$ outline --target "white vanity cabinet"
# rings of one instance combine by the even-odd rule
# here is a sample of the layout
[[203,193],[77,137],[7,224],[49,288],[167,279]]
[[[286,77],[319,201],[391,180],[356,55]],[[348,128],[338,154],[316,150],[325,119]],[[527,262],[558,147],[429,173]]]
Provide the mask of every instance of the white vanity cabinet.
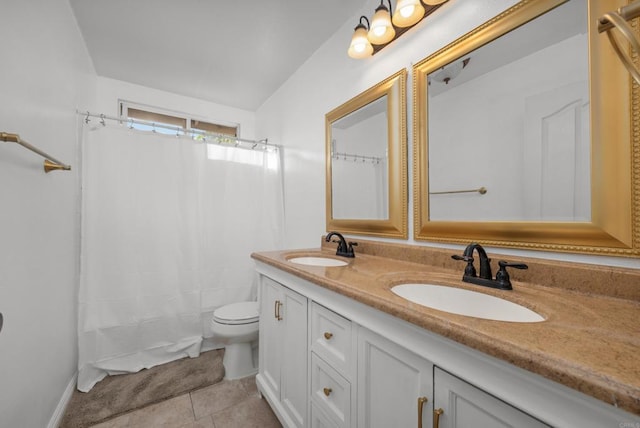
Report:
[[274,410],[289,427],[307,427],[307,407],[308,403],[307,380],[308,368],[307,331],[308,299],[275,281],[262,275],[260,283],[260,295],[259,372],[257,382],[263,395],[267,398]]
[[526,428],[533,428],[548,427],[548,425],[513,407],[460,379],[435,366],[434,373],[434,402],[433,407],[436,414],[434,418],[434,428],[454,428],[477,427],[507,428],[511,427]]
[[432,379],[433,365],[428,361],[401,347],[379,335],[364,328],[360,328],[358,334],[358,428],[415,427],[430,427],[433,388]]
[[[640,426],[640,418],[564,386],[495,358],[272,266],[258,262],[260,277],[260,367],[256,384],[285,427],[342,428],[410,427],[425,428],[507,427],[600,427]],[[442,411],[435,427],[434,411]]]

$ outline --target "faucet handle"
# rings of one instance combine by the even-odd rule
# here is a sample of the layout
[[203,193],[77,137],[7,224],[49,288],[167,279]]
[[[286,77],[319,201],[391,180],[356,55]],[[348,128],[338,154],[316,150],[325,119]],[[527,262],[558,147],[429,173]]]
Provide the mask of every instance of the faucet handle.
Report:
[[511,267],[517,269],[528,269],[527,265],[523,263],[510,263],[502,260],[498,262],[499,270],[496,274],[496,280],[499,284],[501,289],[511,290],[512,288],[509,275],[506,269],[507,267]]
[[451,255],[452,259],[457,260],[463,261],[467,262],[464,273],[463,278],[466,277],[475,277],[477,276],[475,267],[473,266],[474,258],[471,256],[465,255],[459,256],[461,255]]
[[504,261],[499,261],[498,264],[500,268],[500,270],[503,270],[503,268],[510,267],[517,269],[525,270],[528,269],[528,265],[527,265],[523,263],[512,263]]
[[346,246],[346,242],[345,242],[342,240],[333,240],[330,242],[338,244],[337,249],[338,251],[343,252],[347,250]]
[[348,242],[348,245],[347,252],[350,258],[355,256],[354,248],[352,247],[357,246],[358,246],[358,243],[356,242]]

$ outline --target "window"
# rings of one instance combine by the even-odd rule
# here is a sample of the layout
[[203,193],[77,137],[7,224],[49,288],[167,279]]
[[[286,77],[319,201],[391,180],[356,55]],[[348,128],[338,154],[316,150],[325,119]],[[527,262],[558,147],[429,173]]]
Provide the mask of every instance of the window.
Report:
[[[252,141],[240,139],[238,135],[239,125],[231,123],[215,123],[194,118],[190,115],[127,102],[120,100],[120,117],[133,129],[170,135],[187,136],[206,143],[207,155],[208,160],[240,163],[248,165],[265,167],[270,171],[279,171],[279,155],[277,146],[266,144],[266,141]],[[217,134],[217,137],[209,138],[205,133]]]
[[233,137],[238,137],[238,124],[226,123],[215,123],[193,118],[189,115],[185,114],[167,111],[151,107],[138,105],[128,102],[120,101],[120,117],[137,121],[143,121],[149,123],[131,122],[131,127],[135,129],[175,135],[177,132],[176,127],[182,128],[187,130],[200,131],[210,133],[227,135]]

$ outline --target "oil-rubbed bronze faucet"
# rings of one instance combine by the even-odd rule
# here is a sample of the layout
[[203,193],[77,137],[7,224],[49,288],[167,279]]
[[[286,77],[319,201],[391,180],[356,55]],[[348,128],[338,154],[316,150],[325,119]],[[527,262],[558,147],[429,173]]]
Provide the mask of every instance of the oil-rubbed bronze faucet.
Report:
[[[519,269],[528,269],[528,265],[521,263],[511,263],[504,261],[498,261],[499,269],[494,280],[492,274],[490,263],[491,259],[487,255],[483,247],[477,243],[471,243],[466,247],[462,256],[458,255],[452,255],[451,257],[456,260],[461,260],[467,262],[462,279],[463,281],[479,285],[505,290],[513,290],[509,275],[506,269],[508,267]],[[480,267],[480,275],[477,277],[473,255],[476,250],[478,254]]]
[[[353,247],[359,245],[355,242],[351,242],[347,243],[344,237],[340,233],[333,231],[334,232],[329,232],[325,238],[326,242],[330,242],[338,243],[336,254],[338,256],[348,257],[352,258],[356,256],[355,255]],[[334,236],[338,237],[338,240],[331,241],[331,238]]]

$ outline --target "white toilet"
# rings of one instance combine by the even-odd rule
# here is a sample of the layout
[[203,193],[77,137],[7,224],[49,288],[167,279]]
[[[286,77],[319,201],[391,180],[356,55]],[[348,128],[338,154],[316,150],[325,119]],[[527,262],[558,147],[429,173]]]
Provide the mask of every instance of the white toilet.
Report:
[[211,323],[211,330],[214,335],[214,339],[218,340],[225,344],[223,363],[225,370],[225,379],[237,379],[255,374],[257,370],[253,362],[252,347],[252,342],[258,339],[259,315],[258,302],[240,302],[223,306],[214,311]]

